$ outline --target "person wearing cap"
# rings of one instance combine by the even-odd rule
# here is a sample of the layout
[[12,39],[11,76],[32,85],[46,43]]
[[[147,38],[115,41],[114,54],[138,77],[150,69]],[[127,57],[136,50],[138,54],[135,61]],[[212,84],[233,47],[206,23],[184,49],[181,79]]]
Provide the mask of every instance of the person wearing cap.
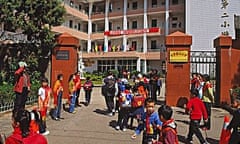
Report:
[[239,140],[240,134],[240,96],[239,94],[234,98],[233,103],[233,107],[237,109],[233,112],[233,116],[231,121],[230,122],[229,126],[227,128],[228,130],[232,130],[233,128],[233,130],[230,137],[229,144],[239,144],[240,142],[240,138]]
[[25,104],[27,100],[28,92],[29,94],[31,84],[30,83],[30,76],[27,74],[26,69],[27,64],[24,62],[22,61],[18,63],[19,68],[15,71],[15,80],[14,91],[16,95],[14,103],[14,111],[21,109],[25,109]]

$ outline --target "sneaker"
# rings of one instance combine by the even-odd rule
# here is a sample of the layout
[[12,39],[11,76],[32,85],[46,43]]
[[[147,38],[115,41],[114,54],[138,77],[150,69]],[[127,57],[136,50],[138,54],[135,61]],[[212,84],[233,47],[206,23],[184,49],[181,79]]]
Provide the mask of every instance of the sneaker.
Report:
[[186,140],[187,144],[193,144],[193,143],[192,139],[186,138]]
[[113,114],[112,113],[108,113],[108,116],[113,116]]
[[116,126],[115,128],[116,130],[120,130],[120,126]]
[[75,109],[74,111],[70,113],[74,114],[76,113],[76,110]]
[[45,136],[49,134],[50,133],[47,129],[44,133],[42,133],[40,134]]
[[125,128],[122,129],[123,133],[124,132],[128,130]]

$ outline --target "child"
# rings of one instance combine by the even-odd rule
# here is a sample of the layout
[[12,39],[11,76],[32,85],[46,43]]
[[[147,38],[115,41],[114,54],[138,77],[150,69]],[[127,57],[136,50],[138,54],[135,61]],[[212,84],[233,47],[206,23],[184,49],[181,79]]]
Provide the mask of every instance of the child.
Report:
[[8,137],[7,138],[5,144],[42,144],[46,144],[48,143],[46,138],[40,134],[35,133],[30,130],[30,123],[31,119],[30,112],[29,112],[26,110],[21,109],[17,111],[13,111],[13,114],[12,119],[13,117],[12,125],[14,129],[13,133]]
[[63,91],[63,74],[58,74],[57,77],[57,79],[54,84],[53,88],[54,104],[55,109],[53,113],[52,118],[57,121],[59,121],[61,117],[60,118],[61,114],[62,99]]
[[160,136],[159,141],[154,143],[155,144],[178,144],[177,130],[177,126],[173,119],[172,118],[173,111],[171,107],[167,105],[162,105],[158,110],[158,112],[160,119],[163,123],[161,132]]
[[69,112],[74,114],[75,113],[76,113],[75,107],[76,95],[77,90],[76,87],[76,83],[74,82],[75,76],[74,74],[71,74],[68,81],[69,95],[70,99]]
[[190,113],[190,121],[189,132],[187,137],[187,141],[190,143],[194,143],[192,141],[193,134],[196,134],[197,137],[201,143],[201,144],[205,144],[207,143],[205,139],[203,137],[199,128],[200,128],[200,122],[203,116],[204,120],[204,122],[207,123],[208,116],[207,113],[206,109],[203,103],[198,97],[199,93],[197,89],[193,89],[192,91],[191,89],[191,96],[189,102],[187,103],[186,110],[187,113]]
[[132,96],[133,96],[130,90],[131,88],[131,86],[130,85],[126,85],[125,90],[121,92],[120,97],[119,95],[120,110],[118,115],[117,126],[114,128],[117,130],[121,129],[120,128],[124,131],[126,131],[128,119],[129,114],[131,107]]
[[240,142],[240,97],[238,94],[234,99],[233,103],[233,107],[237,108],[233,113],[233,117],[228,127],[227,127],[229,130],[233,129],[229,142],[229,144],[239,144]]
[[48,135],[50,131],[46,130],[46,122],[47,110],[49,106],[49,101],[51,93],[51,89],[48,85],[48,79],[46,78],[42,78],[41,82],[42,84],[41,88],[39,88],[38,93],[38,107],[41,117],[40,122],[41,120],[41,125],[39,131],[40,134],[44,135]]
[[142,144],[145,144],[152,143],[152,140],[156,140],[157,138],[157,130],[161,130],[160,129],[162,125],[162,122],[161,122],[157,113],[157,112],[154,111],[154,107],[155,103],[153,99],[149,98],[148,97],[145,101],[145,105],[146,111],[142,116],[138,126],[135,131],[136,132],[132,135],[132,139],[135,139],[137,135],[139,135],[140,134],[142,130],[144,130],[143,135]]
[[93,84],[91,80],[90,81],[90,77],[88,77],[87,76],[86,81],[83,86],[84,87],[85,95],[85,106],[88,106],[91,100],[91,91],[92,93]]

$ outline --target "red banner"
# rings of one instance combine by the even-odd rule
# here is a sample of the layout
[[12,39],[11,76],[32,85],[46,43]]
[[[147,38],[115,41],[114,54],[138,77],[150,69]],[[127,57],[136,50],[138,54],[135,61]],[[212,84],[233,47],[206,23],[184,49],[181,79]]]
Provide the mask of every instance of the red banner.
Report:
[[123,30],[107,31],[104,32],[104,35],[111,36],[127,35],[133,34],[137,34],[150,33],[160,32],[160,28],[147,28],[145,29],[139,29]]

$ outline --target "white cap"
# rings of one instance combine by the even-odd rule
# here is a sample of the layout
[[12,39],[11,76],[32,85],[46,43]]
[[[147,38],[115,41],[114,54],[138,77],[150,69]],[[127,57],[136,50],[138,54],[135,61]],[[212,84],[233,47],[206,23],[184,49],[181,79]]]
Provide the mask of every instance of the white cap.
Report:
[[21,61],[18,63],[19,67],[24,67],[25,66],[26,68],[27,64],[25,62]]

